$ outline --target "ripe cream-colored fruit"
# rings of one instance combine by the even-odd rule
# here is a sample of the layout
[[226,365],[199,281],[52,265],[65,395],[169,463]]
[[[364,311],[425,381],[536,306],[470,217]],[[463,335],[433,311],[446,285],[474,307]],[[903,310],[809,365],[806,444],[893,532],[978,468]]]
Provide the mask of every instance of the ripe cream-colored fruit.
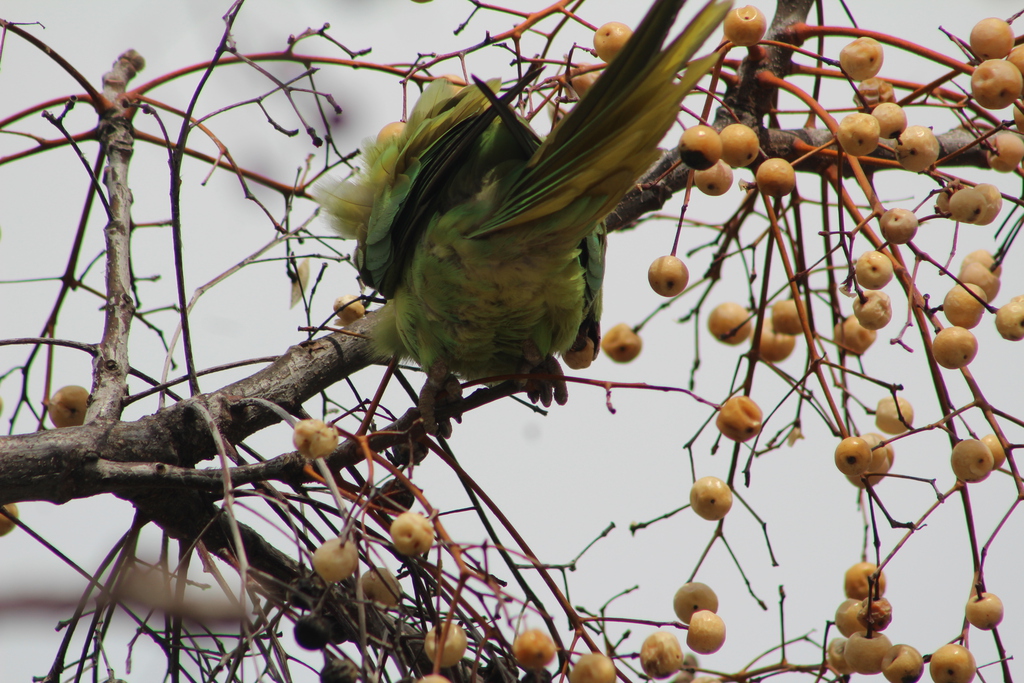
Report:
[[860,37],[843,47],[840,53],[840,63],[844,71],[855,81],[862,81],[876,76],[882,66],[884,58],[884,51],[881,43],[870,37]]
[[951,459],[951,466],[956,477],[965,482],[972,483],[982,481],[988,477],[993,467],[994,459],[988,447],[983,441],[975,439],[966,439],[957,443],[952,450]]
[[919,225],[919,221],[913,212],[903,208],[894,208],[886,211],[879,219],[882,235],[888,242],[896,244],[904,244],[910,241],[916,235]]
[[353,574],[358,564],[358,550],[356,544],[351,541],[342,542],[342,538],[337,537],[326,540],[313,554],[312,563],[315,571],[327,582],[335,582],[344,580]]
[[960,369],[970,364],[977,355],[978,347],[977,341],[973,333],[962,327],[953,326],[943,329],[935,336],[932,346],[933,354],[937,363],[947,369]]
[[700,610],[692,615],[687,632],[686,643],[690,649],[699,654],[711,654],[718,651],[725,642],[726,634],[726,627],[723,620],[716,613],[706,610]]
[[995,265],[995,260],[992,254],[988,250],[980,249],[971,252],[964,256],[961,262],[961,271],[972,263],[980,263],[997,277],[1000,277],[1002,273],[1002,265]]
[[983,630],[991,630],[1000,624],[1004,615],[1003,603],[1000,598],[990,592],[983,592],[979,597],[973,592],[965,607],[965,615],[968,622],[976,628]]
[[707,324],[709,330],[718,341],[731,345],[737,345],[742,343],[749,337],[753,330],[753,325],[748,311],[738,304],[730,302],[724,302],[715,307],[709,315]]
[[803,329],[800,320],[797,306],[794,300],[790,299],[777,302],[772,306],[772,327],[775,332],[786,334],[794,335],[803,334]]
[[755,178],[758,189],[770,197],[780,198],[789,194],[794,190],[796,182],[795,170],[788,160],[780,158],[770,158],[761,164],[756,171]]
[[837,628],[843,636],[848,638],[855,633],[861,633],[866,632],[866,628],[858,619],[858,615],[862,601],[854,599],[847,599],[837,608],[834,620]]
[[742,442],[755,437],[761,430],[763,416],[761,410],[753,400],[747,396],[734,396],[726,401],[720,408],[716,421],[716,426],[723,435],[732,440]]
[[996,18],[987,18],[981,20],[972,28],[969,41],[972,50],[978,58],[983,60],[990,59],[1001,59],[1007,56],[1014,47],[1014,34],[1012,29],[1006,21]]
[[989,434],[982,437],[982,441],[989,449],[993,456],[993,469],[1001,468],[1005,461],[1006,457],[1004,448],[998,436],[994,434]]
[[916,172],[923,171],[932,165],[938,159],[940,148],[939,143],[934,134],[929,128],[915,125],[907,127],[897,138],[895,149],[897,160],[905,169]]
[[884,328],[892,319],[892,308],[889,296],[882,291],[866,290],[863,294],[855,297],[853,305],[854,314],[861,326],[869,330],[876,330]]
[[853,355],[862,355],[871,345],[875,340],[877,335],[875,331],[867,329],[859,323],[855,316],[851,315],[842,322],[837,324],[834,329],[835,343]]
[[872,451],[865,440],[856,436],[851,436],[843,439],[836,448],[834,454],[834,460],[837,467],[844,475],[858,475],[867,471],[872,457]]
[[601,65],[589,64],[582,64],[570,70],[569,81],[572,88],[579,97],[583,97],[596,81],[602,71],[593,68]]
[[83,425],[89,397],[89,393],[85,388],[75,385],[70,385],[62,388],[52,395],[48,403],[48,412],[51,422],[55,427],[59,428]]
[[[381,144],[401,134],[404,130],[406,123],[401,121],[396,121],[387,124],[380,129],[376,138],[376,143]],[[337,310],[338,306],[335,306],[335,310]]]
[[718,132],[714,129],[705,125],[697,125],[685,130],[681,136],[678,147],[682,162],[692,169],[699,170],[709,169],[721,158],[722,150],[722,144]]
[[[875,420],[878,429],[887,434],[897,435],[903,433],[908,429],[907,425],[912,426],[914,413],[911,403],[903,397],[898,397],[898,406],[891,396],[886,396],[877,403]],[[903,421],[899,420],[902,415]]]
[[719,136],[722,143],[722,153],[721,160],[733,168],[746,167],[757,158],[759,151],[759,140],[756,132],[745,124],[735,123],[727,126],[719,132]]
[[1002,195],[997,187],[988,183],[979,183],[973,188],[982,193],[985,198],[986,203],[982,212],[978,217],[974,224],[981,225],[989,225],[997,218],[1001,210],[1002,204]]
[[734,45],[745,47],[756,45],[765,34],[767,26],[767,20],[765,16],[758,8],[751,5],[731,10],[726,16],[723,22],[723,31],[725,39],[731,41]]
[[704,610],[717,613],[719,602],[716,594],[709,586],[700,582],[688,582],[679,588],[675,594],[673,601],[673,609],[682,623],[689,624],[692,615],[700,610]]
[[619,22],[610,22],[601,26],[594,34],[593,44],[598,57],[605,62],[610,62],[625,45],[632,35],[632,29]]
[[717,521],[723,518],[730,511],[733,501],[733,496],[730,488],[724,481],[712,476],[700,478],[692,485],[689,498],[692,509],[699,516],[707,520]]
[[[417,683],[452,683],[449,679],[441,675],[437,674],[430,674],[418,679]],[[420,0],[413,0],[418,1]]]
[[866,599],[860,602],[857,618],[861,625],[874,631],[883,631],[891,624],[892,618],[892,607],[890,602],[885,598],[880,598],[876,600]]
[[845,152],[850,155],[861,156],[869,154],[877,148],[880,134],[880,126],[878,120],[870,114],[858,113],[851,113],[844,117],[840,122],[836,137]]
[[1011,301],[998,309],[995,318],[996,329],[1004,339],[1012,341],[1019,341],[1024,339],[1024,302],[1015,302]]
[[855,276],[859,285],[865,289],[874,290],[880,290],[890,282],[893,276],[893,268],[892,261],[882,251],[866,251],[857,260],[855,266]]
[[943,301],[943,312],[949,324],[970,329],[978,325],[986,311],[983,302],[988,300],[983,289],[975,284],[967,284],[966,288],[957,284],[948,292]]
[[[0,537],[5,536],[18,526],[8,517],[4,515],[0,515]],[[15,503],[10,503],[3,506],[3,509],[10,515],[15,518],[20,518],[18,508]]]
[[338,433],[336,429],[320,420],[314,419],[307,419],[296,422],[293,433],[293,445],[302,456],[309,459],[316,459],[325,457],[331,454],[338,445]]
[[849,637],[844,653],[847,662],[856,673],[867,674],[879,674],[882,669],[882,661],[885,655],[892,646],[891,642],[888,637],[881,633],[873,633],[869,639],[865,633],[856,633]]
[[633,330],[630,326],[624,323],[620,323],[609,330],[601,340],[601,346],[606,355],[614,361],[620,363],[625,363],[633,360],[638,356],[642,348],[642,340]]
[[733,181],[733,173],[731,167],[720,158],[713,166],[707,169],[694,172],[694,183],[702,193],[711,196],[720,196],[726,193],[732,185]]
[[954,193],[949,200],[949,209],[951,220],[967,223],[977,223],[983,214],[987,204],[985,196],[975,188],[965,187]]
[[839,675],[847,675],[855,672],[845,659],[845,649],[847,642],[847,638],[834,638],[829,643],[827,651],[827,658],[829,666]]
[[596,356],[595,345],[593,339],[587,338],[582,348],[575,350],[569,350],[561,353],[566,366],[574,370],[586,369],[592,364]]
[[759,350],[760,357],[764,360],[771,362],[781,362],[790,356],[796,345],[797,336],[789,334],[780,334],[766,328],[763,328],[761,336]]
[[[1014,122],[1018,132],[1020,133],[1024,133],[1024,114],[1016,106],[1012,108]],[[1022,51],[1020,56],[1024,57],[1024,51]],[[1018,70],[1020,67],[1018,64]]]
[[524,668],[530,670],[541,669],[546,666],[554,659],[556,652],[556,645],[546,632],[536,629],[531,629],[518,634],[513,644],[513,654],[517,662]]
[[1019,135],[1007,132],[998,134],[989,139],[996,152],[988,152],[987,156],[990,168],[999,172],[1008,173],[1014,171],[1024,157],[1024,142]]
[[961,645],[950,643],[940,647],[933,652],[929,665],[929,672],[934,683],[969,683],[974,679],[977,669],[973,654]]
[[424,642],[424,652],[427,658],[434,661],[438,653],[438,644],[441,644],[440,650],[439,663],[442,668],[452,666],[461,660],[467,648],[467,637],[464,628],[453,622],[446,625],[439,626],[427,633]]
[[[867,562],[860,562],[850,567],[846,572],[844,578],[844,591],[848,599],[862,600],[869,597],[869,579],[877,569],[877,565]],[[885,595],[886,581],[884,572],[878,577],[878,597]]]
[[[872,450],[871,459],[866,472],[884,474],[890,470],[894,460],[894,450],[892,444],[879,447],[879,445],[884,439],[881,434],[871,433],[859,435]],[[847,476],[851,484],[859,488],[865,488],[865,483],[860,475]],[[872,486],[876,486],[884,478],[876,475],[867,478]]]
[[372,601],[388,607],[394,607],[399,604],[402,594],[401,586],[394,574],[387,568],[374,568],[369,569],[361,575],[359,580],[365,599]]
[[434,538],[434,528],[431,522],[422,514],[410,511],[400,514],[392,523],[390,529],[391,538],[396,551],[403,555],[410,556],[420,555],[431,548]]
[[882,79],[874,77],[864,80],[859,84],[857,88],[859,95],[852,98],[855,105],[860,108],[864,102],[869,107],[873,107],[881,103],[896,102],[893,85]]
[[910,645],[898,644],[892,646],[884,655],[882,661],[882,675],[891,683],[915,683],[922,675],[924,666],[923,659],[919,651]]
[[569,683],[615,683],[616,677],[616,671],[612,660],[604,654],[598,653],[588,653],[579,657],[569,675]]
[[658,294],[665,297],[673,297],[682,292],[687,286],[689,278],[689,272],[684,262],[672,255],[666,255],[655,259],[649,267],[648,278],[651,288]]
[[987,109],[1002,109],[1009,106],[1021,96],[1022,85],[1024,85],[1021,72],[1010,62],[1000,59],[988,59],[976,67],[971,79],[971,92],[978,104]]
[[907,126],[907,117],[902,107],[894,102],[883,102],[873,108],[871,114],[879,122],[879,136],[882,138],[896,138]]
[[643,670],[649,677],[658,679],[667,677],[678,671],[682,664],[682,650],[676,634],[666,631],[656,631],[648,636],[643,642],[640,652],[640,662]]
[[356,295],[343,295],[335,300],[333,307],[337,317],[338,323],[343,327],[348,325],[365,316],[365,306]]
[[960,280],[966,284],[970,283],[980,286],[984,291],[988,301],[993,301],[998,294],[1000,287],[1000,278],[984,265],[978,262],[973,262],[962,266],[959,275]]
[[1017,46],[1012,49],[1006,57],[1007,60],[1015,66],[1024,74],[1024,46]]

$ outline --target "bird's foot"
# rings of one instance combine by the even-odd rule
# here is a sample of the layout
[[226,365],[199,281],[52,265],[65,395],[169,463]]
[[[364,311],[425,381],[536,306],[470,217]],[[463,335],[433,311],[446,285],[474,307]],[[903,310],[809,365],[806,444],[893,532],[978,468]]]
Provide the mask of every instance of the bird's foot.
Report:
[[525,387],[528,398],[534,403],[540,402],[544,407],[550,407],[553,398],[556,403],[563,405],[567,402],[568,396],[567,386],[563,378],[564,374],[560,364],[554,356],[550,355],[542,357],[534,342],[527,340],[523,345],[523,362],[520,370],[521,374],[544,374],[556,376],[554,380],[535,378],[526,379]]
[[[446,438],[451,436],[452,428],[450,419],[437,420],[435,411],[438,404],[438,397],[442,399],[441,404],[456,402],[462,398],[462,390],[461,385],[457,378],[449,372],[447,364],[443,360],[437,359],[427,371],[427,380],[420,392],[418,404],[425,431]],[[461,415],[455,415],[456,421],[461,422]]]

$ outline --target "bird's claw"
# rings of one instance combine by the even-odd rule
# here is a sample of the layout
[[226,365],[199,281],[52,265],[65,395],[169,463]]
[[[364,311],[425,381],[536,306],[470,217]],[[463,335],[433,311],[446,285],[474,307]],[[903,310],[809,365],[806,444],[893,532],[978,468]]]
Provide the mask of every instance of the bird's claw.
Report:
[[540,374],[553,375],[559,378],[554,380],[532,378],[525,380],[525,387],[528,398],[534,403],[540,402],[545,408],[550,407],[553,398],[556,403],[563,405],[567,402],[568,392],[561,366],[554,356],[541,357],[536,346],[531,340],[523,343],[523,359],[522,374]]
[[[420,392],[418,404],[426,433],[448,438],[452,433],[451,421],[447,419],[437,420],[435,411],[438,404],[438,396],[442,395],[443,399],[442,403],[452,403],[462,399],[462,386],[456,377],[449,373],[447,364],[441,360],[436,360],[427,371],[427,380]],[[456,421],[461,423],[461,415],[455,415]]]

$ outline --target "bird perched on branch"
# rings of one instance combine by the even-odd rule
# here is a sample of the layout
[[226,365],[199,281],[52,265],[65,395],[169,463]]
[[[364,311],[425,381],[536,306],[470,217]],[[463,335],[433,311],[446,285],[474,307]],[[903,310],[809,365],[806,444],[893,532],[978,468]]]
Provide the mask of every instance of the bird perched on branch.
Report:
[[434,400],[440,390],[458,391],[452,375],[471,380],[508,375],[540,374],[548,376],[525,385],[532,401],[565,403],[567,392],[555,354],[561,354],[573,368],[586,367],[597,355],[605,243],[602,221],[659,156],[658,145],[677,117],[681,100],[714,63],[714,54],[686,65],[729,10],[729,2],[708,3],[680,35],[662,48],[684,0],[657,0],[627,43],[582,98],[543,141],[512,109],[513,101],[536,75],[538,67],[498,98],[498,80],[459,89],[446,80],[435,80],[424,90],[399,134],[364,146],[363,169],[344,181],[323,184],[314,192],[339,234],[359,240],[355,258],[362,280],[386,298],[373,332],[373,343],[382,356],[416,360],[429,377],[419,401],[426,428],[434,432]]

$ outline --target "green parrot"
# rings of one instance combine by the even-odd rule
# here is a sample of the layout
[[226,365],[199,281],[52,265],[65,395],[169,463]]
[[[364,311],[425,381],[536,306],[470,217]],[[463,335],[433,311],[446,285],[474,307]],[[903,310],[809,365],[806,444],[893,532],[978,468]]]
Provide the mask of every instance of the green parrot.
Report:
[[372,342],[383,358],[414,359],[428,375],[418,404],[428,432],[435,430],[434,400],[440,390],[459,393],[453,375],[469,380],[537,372],[549,378],[526,383],[532,401],[565,403],[567,392],[555,354],[561,354],[573,368],[585,367],[597,356],[605,246],[603,220],[659,156],[658,145],[677,118],[681,100],[714,63],[715,54],[686,65],[729,10],[730,2],[710,2],[675,40],[661,49],[685,0],[657,0],[627,43],[573,109],[542,140],[511,108],[512,102],[540,69],[533,69],[499,99],[497,80],[459,89],[445,79],[434,80],[423,92],[399,135],[363,145],[363,169],[346,180],[322,184],[313,192],[341,236],[359,240],[354,260],[365,283],[388,300],[378,313]]

